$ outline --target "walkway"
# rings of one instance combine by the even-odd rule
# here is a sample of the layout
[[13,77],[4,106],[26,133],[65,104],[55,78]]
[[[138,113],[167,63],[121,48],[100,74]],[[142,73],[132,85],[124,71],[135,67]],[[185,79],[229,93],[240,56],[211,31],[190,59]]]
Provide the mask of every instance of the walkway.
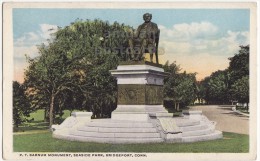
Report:
[[216,129],[221,131],[238,133],[241,134],[249,134],[249,117],[232,111],[232,106],[228,105],[206,105],[202,106],[191,106],[191,109],[194,110],[201,110],[204,115],[208,117],[209,120],[217,122]]

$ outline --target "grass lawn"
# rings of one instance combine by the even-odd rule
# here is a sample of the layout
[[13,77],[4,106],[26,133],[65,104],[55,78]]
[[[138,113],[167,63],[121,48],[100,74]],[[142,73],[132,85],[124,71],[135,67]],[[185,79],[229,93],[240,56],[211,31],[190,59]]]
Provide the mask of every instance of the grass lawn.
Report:
[[[32,121],[23,123],[24,124],[20,125],[18,129],[16,128],[13,129],[15,130],[13,131],[18,132],[33,131],[46,130],[49,128],[49,124],[48,122],[44,122],[44,110],[40,109],[42,110],[38,110],[30,114],[29,120],[32,119],[33,119]],[[63,120],[68,117],[70,116],[70,111],[68,110],[64,110],[64,113],[62,117]]]
[[[29,119],[34,118],[34,121],[43,121],[44,119],[44,111],[45,110],[42,109],[38,110],[32,113],[30,113],[30,115]],[[64,119],[68,117],[69,115],[70,117],[70,111],[69,110],[65,110],[63,111],[64,113],[62,117]]]
[[224,132],[224,139],[192,143],[164,143],[142,144],[112,144],[90,143],[79,142],[73,141],[69,141],[61,140],[53,138],[50,132],[46,133],[30,134],[18,135],[14,135],[14,152],[156,152],[160,153],[165,152],[171,152],[186,153],[190,152],[195,153],[241,153],[245,153],[249,152],[249,136],[247,135]]

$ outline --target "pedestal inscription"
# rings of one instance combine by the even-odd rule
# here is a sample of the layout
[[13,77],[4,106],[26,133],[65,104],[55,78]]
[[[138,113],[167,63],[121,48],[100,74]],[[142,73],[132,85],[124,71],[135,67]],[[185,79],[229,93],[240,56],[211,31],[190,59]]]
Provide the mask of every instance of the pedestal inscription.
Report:
[[121,105],[160,105],[162,104],[163,96],[163,86],[142,84],[141,85],[135,84],[120,84],[122,85],[118,85],[118,104]]

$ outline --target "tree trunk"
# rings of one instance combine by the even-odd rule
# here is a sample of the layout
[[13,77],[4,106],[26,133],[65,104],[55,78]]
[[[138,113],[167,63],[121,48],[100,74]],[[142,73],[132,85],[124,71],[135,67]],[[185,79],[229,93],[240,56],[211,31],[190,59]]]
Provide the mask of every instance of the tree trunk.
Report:
[[177,110],[177,103],[175,101],[175,104],[174,109]]
[[48,122],[49,118],[48,120],[48,111],[47,106],[44,111],[44,122]]
[[177,111],[179,111],[179,103],[177,103]]
[[49,116],[49,125],[50,129],[53,123],[53,119],[54,121],[53,117],[54,103],[54,98],[55,98],[54,94],[52,94],[51,99],[50,107]]

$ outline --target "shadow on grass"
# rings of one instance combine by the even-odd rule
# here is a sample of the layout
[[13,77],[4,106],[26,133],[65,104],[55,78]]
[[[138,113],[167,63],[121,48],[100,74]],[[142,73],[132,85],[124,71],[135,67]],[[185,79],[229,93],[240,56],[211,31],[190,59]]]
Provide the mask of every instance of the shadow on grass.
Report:
[[53,138],[51,133],[50,132],[46,133],[37,134],[19,135],[14,135],[14,142],[13,146],[15,152],[142,152],[165,153],[202,153],[249,153],[249,135],[231,133],[223,132],[223,139],[214,140],[210,141],[206,141],[191,143],[160,143],[138,144],[113,144],[86,142],[69,141],[57,139]]
[[36,130],[45,130],[49,129],[49,123],[47,122],[37,121],[33,121],[29,123],[25,123],[18,127],[19,128],[14,127],[13,131],[16,132],[22,132]]

